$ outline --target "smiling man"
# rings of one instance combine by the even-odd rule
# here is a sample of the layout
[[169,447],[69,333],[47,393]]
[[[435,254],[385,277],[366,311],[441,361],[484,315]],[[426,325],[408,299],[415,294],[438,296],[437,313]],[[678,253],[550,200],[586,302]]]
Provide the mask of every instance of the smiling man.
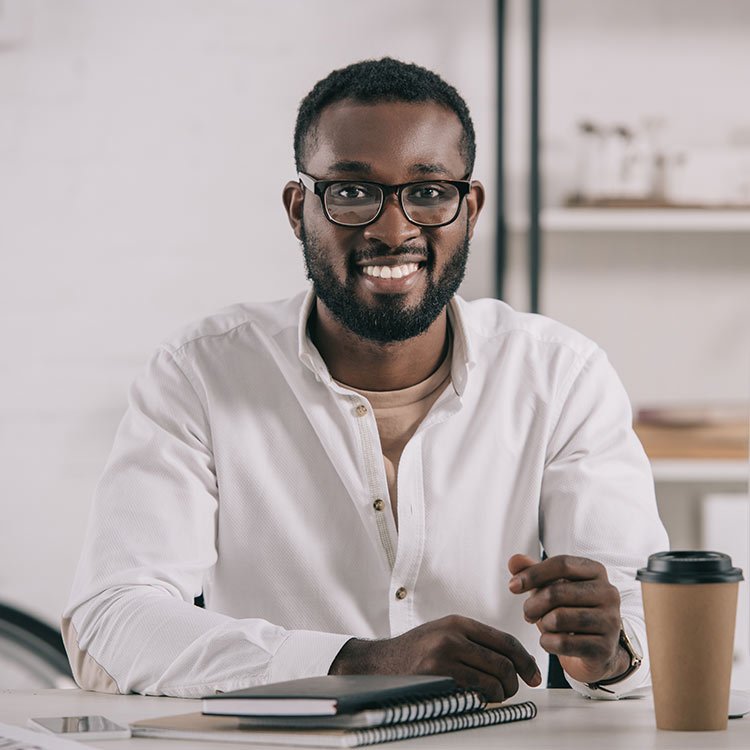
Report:
[[557,654],[572,686],[586,695],[617,697],[648,681],[642,606],[634,574],[652,552],[669,546],[656,510],[648,462],[632,430],[628,399],[602,351],[593,342],[549,319],[518,313],[498,300],[463,301],[457,294],[485,191],[472,176],[475,147],[472,120],[461,96],[434,72],[387,58],[350,65],[319,82],[300,105],[295,136],[296,179],[283,188],[284,207],[302,247],[311,289],[297,298],[277,303],[239,305],[196,324],[162,346],[135,385],[108,464],[97,491],[90,528],[62,628],[78,684],[95,690],[193,696],[260,683],[328,673],[444,673],[496,700],[515,694],[520,678],[532,686],[542,683],[547,653]]
[[[324,329],[353,339],[359,349],[363,340],[386,344],[407,341],[428,351],[441,350],[446,337],[446,307],[463,279],[470,237],[483,202],[483,186],[468,181],[466,154],[460,148],[464,128],[453,111],[435,102],[382,102],[376,105],[347,100],[326,106],[314,128],[314,149],[301,145],[304,155],[302,163],[316,178],[300,170],[300,182],[287,185],[284,197],[292,226],[303,245],[308,272],[316,291]],[[305,190],[320,198],[303,214]],[[377,390],[389,390],[389,383],[379,383]],[[423,364],[429,375],[432,362]],[[389,347],[400,352],[404,347]]]

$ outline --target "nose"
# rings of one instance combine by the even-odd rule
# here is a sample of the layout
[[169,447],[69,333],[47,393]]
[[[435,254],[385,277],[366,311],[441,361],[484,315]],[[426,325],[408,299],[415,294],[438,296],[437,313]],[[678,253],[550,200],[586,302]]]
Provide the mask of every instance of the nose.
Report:
[[386,198],[383,211],[376,221],[366,226],[363,231],[364,238],[378,241],[389,247],[397,247],[421,235],[421,228],[408,220],[403,211],[396,195],[392,194]]

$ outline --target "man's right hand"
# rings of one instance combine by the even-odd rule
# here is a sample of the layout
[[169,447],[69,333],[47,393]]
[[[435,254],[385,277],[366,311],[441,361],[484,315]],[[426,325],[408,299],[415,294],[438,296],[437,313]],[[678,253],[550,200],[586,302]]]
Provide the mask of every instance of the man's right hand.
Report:
[[481,692],[488,701],[503,701],[518,691],[518,674],[530,687],[541,684],[541,675],[534,659],[513,636],[466,617],[452,615],[421,625],[395,638],[373,641],[352,639],[345,644],[332,663],[328,674],[433,674],[453,677],[460,686]]

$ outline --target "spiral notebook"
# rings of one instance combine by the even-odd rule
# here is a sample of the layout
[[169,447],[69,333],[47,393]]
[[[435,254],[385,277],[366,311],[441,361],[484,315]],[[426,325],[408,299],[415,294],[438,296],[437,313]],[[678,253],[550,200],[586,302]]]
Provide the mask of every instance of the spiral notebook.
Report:
[[387,701],[377,706],[358,711],[330,716],[240,716],[240,728],[274,727],[295,728],[358,728],[397,724],[478,710],[484,708],[486,703],[478,692],[456,689],[451,694],[433,696],[401,702]]
[[243,727],[244,718],[228,716],[212,716],[195,713],[144,720],[131,724],[132,736],[203,741],[222,741],[239,743],[312,747],[357,747],[417,737],[529,719],[536,715],[536,705],[530,701],[513,704],[489,704],[479,709],[402,722],[362,728],[293,728],[289,726],[265,727]]

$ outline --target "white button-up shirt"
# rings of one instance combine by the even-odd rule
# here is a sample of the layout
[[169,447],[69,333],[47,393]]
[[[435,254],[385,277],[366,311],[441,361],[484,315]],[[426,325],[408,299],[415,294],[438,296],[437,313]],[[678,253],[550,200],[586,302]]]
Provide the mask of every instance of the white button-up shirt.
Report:
[[[631,427],[631,411],[625,392],[602,351],[586,338],[545,317],[517,313],[501,301],[453,299],[448,308],[454,336],[451,381],[405,447],[398,468],[398,531],[388,507],[388,488],[374,413],[362,396],[334,382],[306,330],[313,299],[312,292],[287,301],[237,306],[200,322],[161,347],[131,389],[128,408],[96,494],[88,534],[62,627],[77,678],[85,688],[191,697],[266,682],[323,674],[349,637],[388,638],[450,613],[468,616],[517,636],[546,672],[547,657],[538,644],[539,632],[522,617],[523,597],[509,593],[507,562],[512,553],[582,555],[602,562],[622,597],[622,616],[643,652],[646,647],[641,598],[634,570],[669,542],[657,514],[649,463]],[[620,694],[648,680],[647,664],[612,690]],[[206,610],[192,603],[203,592]]]

